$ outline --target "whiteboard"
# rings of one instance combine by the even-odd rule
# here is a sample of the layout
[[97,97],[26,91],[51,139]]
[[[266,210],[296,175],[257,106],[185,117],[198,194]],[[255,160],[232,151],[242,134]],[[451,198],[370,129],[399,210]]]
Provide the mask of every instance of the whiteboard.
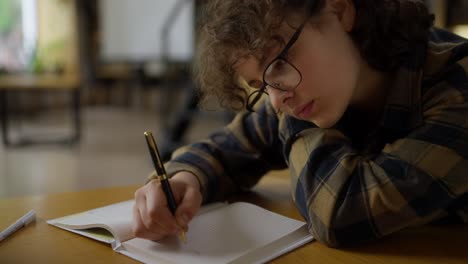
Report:
[[157,61],[163,59],[163,42],[161,35],[165,24],[172,10],[176,5],[178,1],[184,1],[181,10],[177,14],[176,18],[169,32],[169,41],[167,57],[172,60],[177,61],[188,61],[192,58],[194,51],[194,33],[195,29],[194,8],[193,0],[99,0],[100,46],[99,57],[105,61],[119,61],[138,62]]

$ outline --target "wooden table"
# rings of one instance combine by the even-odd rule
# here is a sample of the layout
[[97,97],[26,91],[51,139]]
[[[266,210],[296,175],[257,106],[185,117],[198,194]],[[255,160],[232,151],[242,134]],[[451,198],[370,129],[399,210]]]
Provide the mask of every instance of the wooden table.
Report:
[[[29,210],[34,208],[37,212],[38,218],[36,222],[20,230],[0,243],[0,263],[138,263],[133,260],[112,250],[109,245],[92,240],[57,228],[46,224],[46,220],[98,207],[133,198],[134,191],[140,186],[122,187],[29,197],[12,198],[0,200],[0,229],[3,229]],[[271,263],[345,263],[349,264],[358,263],[378,264],[383,263],[439,264],[468,263],[468,226],[464,225],[456,226],[429,226],[407,229],[373,243],[345,249],[335,249],[329,248],[315,241],[276,259]],[[290,198],[289,191],[289,180],[281,173],[273,173],[264,178],[253,192],[241,195],[235,199],[254,203],[271,210],[297,219],[301,219]]]
[[[80,80],[78,74],[65,74],[61,75],[53,74],[42,74],[38,75],[30,74],[9,74],[7,75],[0,75],[0,118],[2,134],[2,141],[5,146],[14,145],[22,145],[38,143],[75,143],[80,139],[81,133],[80,97]],[[72,96],[71,102],[73,127],[74,131],[72,135],[68,138],[49,141],[44,141],[22,137],[16,142],[12,142],[8,136],[9,132],[10,111],[8,105],[8,101],[7,97],[9,92],[24,92],[22,91],[35,92],[51,91],[58,92],[69,92]]]

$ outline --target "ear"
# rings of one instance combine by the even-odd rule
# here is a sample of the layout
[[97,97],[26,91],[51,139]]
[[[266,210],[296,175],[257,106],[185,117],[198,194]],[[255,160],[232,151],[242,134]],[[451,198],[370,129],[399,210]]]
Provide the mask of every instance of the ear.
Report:
[[331,10],[336,13],[337,16],[346,32],[350,32],[353,29],[355,20],[356,12],[355,6],[353,0],[328,0],[328,3]]

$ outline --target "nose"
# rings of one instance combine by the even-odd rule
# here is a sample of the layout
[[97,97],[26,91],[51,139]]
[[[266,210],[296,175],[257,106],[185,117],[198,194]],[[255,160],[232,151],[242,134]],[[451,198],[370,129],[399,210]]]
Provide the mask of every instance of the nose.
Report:
[[284,111],[287,106],[288,108],[288,102],[293,98],[294,92],[292,91],[287,91],[276,89],[269,87],[267,90],[271,102],[273,107],[278,110]]

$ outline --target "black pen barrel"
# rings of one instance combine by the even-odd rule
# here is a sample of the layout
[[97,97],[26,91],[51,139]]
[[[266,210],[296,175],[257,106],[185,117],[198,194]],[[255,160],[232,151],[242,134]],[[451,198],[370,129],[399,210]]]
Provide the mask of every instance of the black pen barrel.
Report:
[[167,200],[168,206],[172,214],[175,215],[175,213],[177,206],[174,196],[171,189],[170,184],[168,180],[163,180],[162,179],[161,184]]

